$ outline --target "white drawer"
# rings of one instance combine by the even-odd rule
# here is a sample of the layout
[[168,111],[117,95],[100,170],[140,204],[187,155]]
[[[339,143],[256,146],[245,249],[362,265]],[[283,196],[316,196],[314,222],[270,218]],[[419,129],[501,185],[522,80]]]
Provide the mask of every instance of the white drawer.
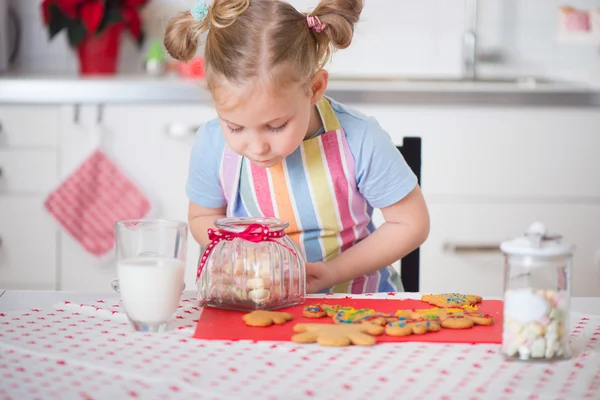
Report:
[[422,136],[422,175],[423,189],[426,195],[443,195],[476,196],[484,199],[525,197],[537,199],[552,198],[579,198],[600,196],[600,158],[597,153],[600,146],[600,111],[596,109],[529,108],[519,109],[514,108],[394,107],[358,106],[362,111],[377,118],[397,144],[401,144],[404,136]]
[[[422,246],[420,273],[420,291],[425,292],[472,292],[489,296],[501,296],[503,292],[504,278],[503,256],[499,250],[485,250],[489,246],[499,245],[503,240],[522,234],[533,221],[542,221],[552,233],[562,234],[565,241],[576,245],[572,278],[572,295],[577,296],[600,296],[600,265],[598,265],[598,255],[600,251],[600,205],[576,204],[429,204],[431,219],[431,230],[429,238]],[[451,247],[458,246],[469,251],[460,251],[444,250],[447,245]]]
[[57,247],[56,234],[56,225],[50,216],[43,208],[43,198],[19,197],[0,197],[0,287],[4,289],[33,290],[56,290],[56,251]]
[[58,134],[61,128],[61,109],[57,106],[24,106],[0,105],[0,147],[49,147],[54,148],[57,144]]
[[0,193],[14,192],[17,193],[47,193],[57,182],[57,155],[55,151],[51,150],[46,151],[42,150],[29,151],[23,150],[0,150]]

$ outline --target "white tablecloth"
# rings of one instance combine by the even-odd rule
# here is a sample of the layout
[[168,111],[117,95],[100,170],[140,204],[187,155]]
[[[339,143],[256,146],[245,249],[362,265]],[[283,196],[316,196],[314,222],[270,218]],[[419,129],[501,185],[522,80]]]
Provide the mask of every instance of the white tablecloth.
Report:
[[[125,398],[246,399],[337,399],[341,398],[426,399],[600,399],[600,316],[577,312],[588,308],[600,313],[600,299],[575,299],[571,318],[573,358],[567,361],[534,364],[504,361],[498,353],[499,345],[401,343],[362,347],[330,348],[279,342],[259,343],[198,340],[191,338],[199,312],[193,293],[184,294],[178,314],[179,329],[167,334],[143,334],[132,331],[114,295],[19,292],[7,291],[0,299],[0,399],[105,399]],[[399,293],[396,297],[419,297]]]

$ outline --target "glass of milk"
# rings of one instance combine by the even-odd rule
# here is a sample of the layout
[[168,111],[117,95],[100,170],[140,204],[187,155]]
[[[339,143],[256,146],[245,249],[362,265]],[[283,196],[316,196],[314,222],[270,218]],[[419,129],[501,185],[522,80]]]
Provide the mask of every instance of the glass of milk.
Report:
[[112,286],[118,288],[127,317],[137,331],[152,332],[162,332],[171,329],[184,286],[184,277],[186,261],[188,225],[183,221],[155,220],[148,220],[126,220],[115,223],[115,236],[118,282]]

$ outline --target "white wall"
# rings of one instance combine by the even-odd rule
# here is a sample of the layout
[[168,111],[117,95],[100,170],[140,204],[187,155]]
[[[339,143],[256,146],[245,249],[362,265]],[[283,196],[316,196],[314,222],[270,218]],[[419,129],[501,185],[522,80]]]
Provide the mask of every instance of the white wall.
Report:
[[[351,48],[337,53],[330,68],[331,73],[372,76],[379,75],[459,75],[461,70],[461,39],[464,23],[464,0],[367,0],[362,20],[357,28],[355,40]],[[557,8],[565,3],[577,7],[600,8],[600,0],[479,0],[479,25],[480,50],[485,53],[500,49],[504,60],[503,64],[481,65],[481,71],[493,73],[524,73],[586,79],[595,74],[600,75],[600,45],[561,45],[555,41],[556,31]],[[75,57],[68,47],[64,34],[57,37],[48,45],[46,28],[41,24],[40,0],[9,0],[19,10],[25,30],[22,47],[17,66],[20,73],[74,73],[77,67]],[[175,12],[189,7],[193,0],[153,0],[144,11],[149,37],[160,37],[161,27],[166,19]],[[127,35],[121,54],[120,72],[125,73],[140,72],[143,58]],[[309,10],[317,4],[315,0],[291,0],[292,4],[302,10]]]

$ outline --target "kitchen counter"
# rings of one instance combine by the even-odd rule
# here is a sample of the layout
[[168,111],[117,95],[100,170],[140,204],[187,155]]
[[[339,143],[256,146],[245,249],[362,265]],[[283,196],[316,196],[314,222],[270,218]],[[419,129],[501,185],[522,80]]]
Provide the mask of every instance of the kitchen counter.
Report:
[[[344,103],[399,104],[542,106],[600,107],[600,88],[588,84],[553,81],[494,79],[482,79],[475,81],[462,81],[458,79],[435,79],[359,78],[331,77],[327,94]],[[63,104],[72,103],[87,104],[110,103],[211,103],[210,95],[204,88],[203,81],[184,80],[176,77],[122,76],[103,78],[17,76],[5,75],[0,78],[0,103],[23,104]]]

